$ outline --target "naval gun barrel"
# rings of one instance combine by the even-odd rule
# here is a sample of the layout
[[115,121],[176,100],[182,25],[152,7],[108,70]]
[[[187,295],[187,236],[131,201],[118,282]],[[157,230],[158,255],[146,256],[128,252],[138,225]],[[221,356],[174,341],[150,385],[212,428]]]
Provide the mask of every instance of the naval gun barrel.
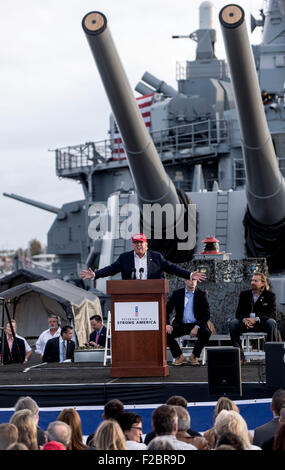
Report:
[[[166,173],[151,137],[146,127],[138,107],[132,90],[118,54],[107,24],[107,18],[101,12],[90,12],[82,19],[82,26],[93,55],[113,112],[123,140],[130,168],[137,194],[139,207],[142,215],[144,206],[156,204],[163,206],[169,203],[175,210],[175,226],[184,219],[184,208],[181,203],[173,182]],[[152,221],[144,219],[144,228],[152,227]],[[162,229],[168,229],[165,225]]]
[[167,97],[173,97],[177,95],[178,91],[174,88],[158,78],[146,71],[142,77],[142,80],[154,88],[157,92],[162,93]]
[[60,209],[54,206],[53,206],[43,203],[24,197],[14,194],[13,193],[9,194],[4,192],[3,195],[27,204],[34,206],[47,211],[50,212],[57,214],[60,212]]
[[277,224],[285,219],[285,186],[283,177],[279,169],[271,136],[265,114],[252,51],[249,41],[243,9],[237,5],[231,4],[224,7],[220,12],[219,16],[231,77],[241,132],[246,174],[246,189],[248,208],[250,214],[257,223],[267,225]]

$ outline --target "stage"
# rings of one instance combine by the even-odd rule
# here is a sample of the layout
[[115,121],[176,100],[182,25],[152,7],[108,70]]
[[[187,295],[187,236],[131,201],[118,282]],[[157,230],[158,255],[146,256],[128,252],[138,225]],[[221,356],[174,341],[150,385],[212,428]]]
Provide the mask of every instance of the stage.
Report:
[[[0,422],[7,422],[13,412],[14,405],[19,397],[29,395],[36,400],[40,408],[40,424],[45,430],[49,422],[56,419],[61,409],[68,407],[76,407],[81,417],[84,436],[90,434],[100,422],[104,405],[110,399],[119,398],[124,404],[126,409],[134,411],[143,416],[144,428],[145,433],[151,429],[151,413],[155,407],[166,402],[171,395],[183,395],[187,400],[193,428],[202,432],[212,425],[213,412],[215,404],[219,396],[209,394],[207,365],[196,367],[188,365],[176,367],[169,362],[169,376],[165,377],[130,378],[110,378],[110,366],[104,366],[100,363],[53,363],[41,365],[37,356],[33,354],[28,364],[13,364],[0,366]],[[242,395],[225,394],[238,403],[242,414],[247,421],[249,429],[253,429],[257,426],[271,419],[270,402],[274,390],[266,385],[265,361],[255,361],[241,367],[242,389]]]

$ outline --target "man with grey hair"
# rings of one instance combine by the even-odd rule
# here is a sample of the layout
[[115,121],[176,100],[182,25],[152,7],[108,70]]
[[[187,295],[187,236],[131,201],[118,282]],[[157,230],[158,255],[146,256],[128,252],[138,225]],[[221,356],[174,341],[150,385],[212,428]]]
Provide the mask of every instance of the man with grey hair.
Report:
[[72,432],[71,427],[66,423],[62,421],[54,421],[50,423],[46,432],[47,442],[54,441],[62,443],[68,450],[68,448],[71,440],[71,436]]
[[175,438],[186,443],[195,446],[199,450],[208,450],[208,446],[207,442],[205,438],[201,436],[196,436],[194,437],[189,435],[187,431],[190,427],[191,418],[189,412],[183,406],[179,406],[175,405],[177,406],[173,406],[177,414],[178,422],[178,430]]
[[37,426],[37,439],[39,447],[42,447],[45,443],[46,442],[45,435],[44,431],[38,426],[39,418],[39,408],[37,403],[30,396],[26,396],[24,397],[20,397],[17,401],[14,407],[15,411],[15,412],[24,409],[29,409],[35,417]]
[[61,332],[61,328],[59,327],[59,323],[57,315],[53,314],[50,314],[48,318],[48,324],[49,328],[41,333],[36,343],[36,346],[35,353],[40,354],[41,360],[44,353],[45,347],[48,340],[54,338],[59,337]]
[[177,413],[174,406],[166,405],[161,405],[153,411],[152,416],[152,422],[153,428],[157,436],[168,438],[171,440],[176,450],[198,450],[194,445],[186,443],[182,441],[177,439],[176,435],[178,430],[178,418]]

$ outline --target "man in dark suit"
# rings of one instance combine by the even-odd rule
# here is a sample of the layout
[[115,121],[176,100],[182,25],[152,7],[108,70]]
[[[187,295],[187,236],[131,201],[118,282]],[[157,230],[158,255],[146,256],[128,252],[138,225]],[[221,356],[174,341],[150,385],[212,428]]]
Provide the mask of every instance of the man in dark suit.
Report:
[[105,347],[106,337],[106,327],[104,326],[102,322],[102,318],[98,315],[92,315],[94,316],[90,317],[91,325],[94,331],[90,334],[89,344],[92,346],[97,347]]
[[[4,340],[3,364],[20,363],[24,362],[26,353],[25,344],[24,340],[20,338],[16,335],[16,324],[15,320],[11,320],[11,325],[10,322],[7,323],[2,337]],[[2,351],[2,342],[0,337],[0,354]]]
[[240,294],[238,305],[236,312],[236,319],[230,321],[229,330],[233,346],[240,347],[242,364],[244,361],[244,353],[243,353],[240,339],[240,335],[245,332],[267,332],[267,341],[271,342],[276,340],[276,320],[277,316],[276,297],[274,293],[269,291],[269,286],[266,277],[263,273],[256,272],[252,277],[250,290],[242,291]]
[[94,272],[90,268],[87,270],[83,270],[80,274],[83,279],[92,279],[96,280],[103,277],[113,276],[121,272],[122,280],[139,279],[161,279],[163,271],[186,279],[190,279],[190,277],[199,281],[199,282],[205,279],[205,275],[197,271],[191,273],[168,261],[158,252],[148,250],[147,239],[144,234],[137,234],[132,237],[132,242],[133,250],[128,252],[122,253],[116,261],[110,265]]
[[62,362],[67,359],[73,359],[73,355],[75,347],[75,343],[71,340],[73,331],[73,326],[67,325],[61,329],[61,333],[60,337],[56,337],[51,339],[47,341],[44,351],[42,362]]
[[[196,288],[197,284],[197,280],[193,279],[185,280],[185,287],[174,291],[168,301],[166,309],[167,317],[167,324],[166,328],[167,334],[167,344],[175,360],[174,365],[177,366],[187,364],[187,360],[183,354],[180,347],[175,338],[188,334],[192,337],[197,337],[192,354],[189,359],[190,364],[195,366],[199,365],[198,359],[204,346],[207,345],[211,332],[207,324],[210,317],[210,312],[207,293]],[[176,315],[171,325],[170,323],[170,315],[175,307]]]
[[280,412],[281,408],[285,405],[285,389],[278,389],[273,394],[271,403],[270,408],[272,412],[273,416],[272,420],[258,427],[254,431],[253,444],[263,448],[263,445],[271,438],[271,449],[272,451],[273,440],[275,433],[279,429],[280,425],[279,419],[280,417]]

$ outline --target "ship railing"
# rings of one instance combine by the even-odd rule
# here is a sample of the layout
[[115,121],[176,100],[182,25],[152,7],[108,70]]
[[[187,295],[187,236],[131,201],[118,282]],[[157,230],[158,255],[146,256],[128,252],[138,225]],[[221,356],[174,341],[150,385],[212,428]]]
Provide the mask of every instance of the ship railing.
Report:
[[[169,155],[176,157],[188,154],[194,155],[197,150],[202,148],[206,148],[208,153],[212,154],[217,152],[217,147],[224,143],[229,144],[229,134],[226,120],[208,119],[206,120],[163,129],[151,132],[153,140],[161,157]],[[114,151],[117,145],[117,139],[108,139],[104,140],[55,149],[56,157],[56,170],[58,175],[64,175],[64,171],[69,171],[95,166],[102,163],[105,164],[114,160],[118,160],[118,152],[115,157]],[[124,152],[121,159],[126,158]]]
[[[245,171],[244,160],[242,159],[234,159],[233,170],[233,178],[234,186],[233,190],[239,187],[244,187],[246,183],[246,176]],[[278,160],[279,168],[281,173],[285,178],[285,158],[283,157],[277,157],[277,162]]]

